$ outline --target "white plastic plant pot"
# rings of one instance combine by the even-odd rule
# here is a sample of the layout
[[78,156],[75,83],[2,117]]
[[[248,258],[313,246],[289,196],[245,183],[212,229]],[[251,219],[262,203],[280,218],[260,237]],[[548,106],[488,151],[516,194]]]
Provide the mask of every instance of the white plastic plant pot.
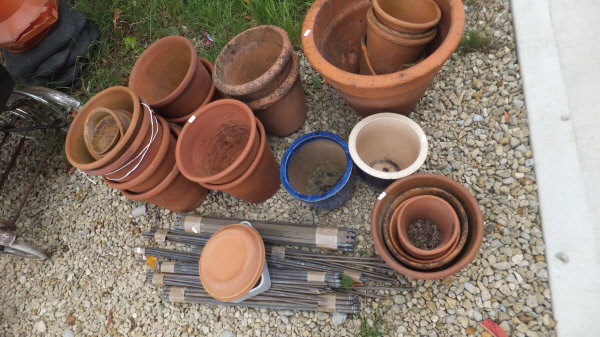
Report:
[[394,181],[417,171],[422,165],[427,157],[428,149],[427,137],[421,127],[411,119],[403,115],[392,113],[378,113],[365,118],[355,125],[351,132],[348,144],[351,157],[359,169],[360,176],[370,185],[378,190],[382,190]]

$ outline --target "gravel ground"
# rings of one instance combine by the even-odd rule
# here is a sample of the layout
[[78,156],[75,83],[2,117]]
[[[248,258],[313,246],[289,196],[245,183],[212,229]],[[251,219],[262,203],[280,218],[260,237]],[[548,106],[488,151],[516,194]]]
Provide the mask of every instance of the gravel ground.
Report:
[[[528,127],[508,1],[472,0],[467,2],[467,28],[488,32],[496,41],[496,48],[489,53],[474,52],[452,55],[411,116],[428,134],[430,155],[421,171],[442,174],[463,183],[479,201],[485,217],[485,236],[479,253],[471,264],[454,276],[438,281],[406,280],[416,291],[383,293],[388,299],[363,301],[363,317],[371,324],[377,310],[382,312],[382,329],[392,336],[425,336],[490,335],[476,324],[483,319],[492,319],[512,336],[555,336],[540,220]],[[94,178],[95,184],[79,174],[67,174],[65,158],[58,153],[48,165],[20,219],[17,233],[29,242],[37,244],[52,254],[52,258],[42,263],[1,256],[0,269],[4,274],[0,282],[0,336],[198,336],[353,336],[360,327],[360,317],[324,313],[260,310],[173,304],[161,301],[157,287],[144,284],[144,275],[148,270],[132,252],[132,247],[148,244],[140,234],[153,226],[172,227],[176,214],[150,205],[146,215],[134,218],[130,212],[142,203],[130,201]],[[195,211],[207,215],[294,222],[344,225],[359,229],[359,247],[371,255],[376,255],[369,233],[369,218],[377,194],[362,182],[357,185],[349,202],[339,209],[327,212],[311,209],[293,198],[282,188],[264,204],[252,205],[218,192],[211,192],[206,201]],[[308,101],[308,119],[299,131],[286,138],[269,137],[269,141],[279,163],[286,148],[302,134],[319,130],[331,131],[347,139],[352,127],[360,119],[331,86],[314,86],[315,72],[302,57],[302,78]],[[22,189],[14,182],[15,187],[5,188],[1,206],[4,210],[11,208]]]

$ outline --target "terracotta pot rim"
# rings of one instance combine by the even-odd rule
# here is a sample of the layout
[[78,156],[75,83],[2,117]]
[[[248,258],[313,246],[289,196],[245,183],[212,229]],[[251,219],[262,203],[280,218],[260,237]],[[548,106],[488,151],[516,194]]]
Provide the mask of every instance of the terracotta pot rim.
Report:
[[136,85],[134,79],[138,76],[142,76],[138,74],[141,64],[150,60],[156,57],[154,50],[160,48],[161,44],[167,43],[172,41],[183,44],[187,47],[190,54],[190,64],[186,73],[186,74],[180,84],[169,94],[156,102],[151,102],[140,93],[139,95],[145,103],[149,104],[155,109],[159,109],[173,102],[184,90],[192,81],[198,65],[198,57],[196,49],[190,40],[182,36],[176,35],[172,35],[161,38],[150,45],[140,56],[132,69],[128,83],[129,87],[138,92],[136,89]]
[[[426,159],[428,154],[428,143],[426,134],[420,126],[413,120],[406,116],[394,113],[386,112],[371,115],[362,119],[353,128],[350,134],[348,144],[350,154],[354,163],[363,171],[369,175],[382,179],[386,179],[395,180],[409,175],[415,172],[422,166]],[[417,159],[410,165],[406,168],[402,170],[394,172],[382,172],[374,169],[361,159],[356,147],[356,142],[360,132],[369,124],[380,119],[399,121],[410,127],[417,135],[420,141],[420,150]]]
[[446,210],[447,213],[451,215],[453,219],[452,234],[447,242],[430,250],[422,249],[414,245],[410,240],[407,232],[403,231],[401,222],[403,213],[406,211],[406,207],[398,213],[398,223],[390,225],[397,226],[400,243],[405,250],[411,255],[417,258],[424,259],[439,257],[449,250],[456,242],[459,236],[460,229],[460,225],[458,217],[456,213],[450,204],[441,198],[433,195],[420,195],[407,200],[405,206],[408,206],[413,203],[428,199],[432,199],[441,202]]
[[147,191],[142,193],[138,193],[132,192],[128,190],[121,190],[124,196],[132,200],[138,201],[143,200],[147,200],[152,198],[162,192],[171,185],[171,184],[177,177],[180,173],[176,163],[175,162],[172,169],[169,173],[166,178],[153,188]]
[[[96,170],[104,167],[115,161],[130,144],[142,123],[144,114],[139,112],[142,110],[139,98],[135,92],[129,88],[122,86],[115,86],[104,90],[93,97],[79,110],[72,122],[66,137],[65,148],[66,155],[70,163],[75,167],[83,171]],[[74,142],[73,138],[76,137],[75,133],[80,134],[83,132],[83,125],[87,116],[91,110],[90,107],[105,96],[113,94],[113,92],[123,92],[130,96],[133,106],[132,117],[130,125],[125,134],[113,148],[100,159],[91,161],[86,163],[78,162],[74,156],[71,146],[67,145]],[[81,130],[76,130],[77,127]]]
[[299,57],[293,51],[291,56],[292,60],[292,63],[289,74],[279,87],[272,92],[266,96],[260,98],[246,103],[252,110],[259,110],[267,108],[278,101],[290,92],[299,76],[299,72],[300,66]]
[[[291,144],[289,148],[285,151],[280,168],[280,180],[286,190],[294,197],[303,201],[313,203],[328,199],[336,195],[350,180],[352,176],[353,164],[349,151],[348,146],[342,138],[332,133],[324,131],[318,131],[303,135]],[[328,191],[320,194],[312,195],[308,195],[301,193],[294,188],[289,181],[287,171],[288,166],[295,155],[301,148],[310,143],[319,140],[324,140],[332,142],[341,147],[345,154],[346,158],[346,166],[344,174],[336,184]]]
[[[367,12],[367,20],[374,32],[386,40],[397,45],[400,45],[410,47],[416,47],[423,46],[430,42],[434,38],[437,33],[437,29],[435,27],[427,32],[423,33],[415,34],[399,32],[384,25],[376,16],[372,7]],[[368,27],[366,31],[370,31]]]
[[[0,48],[7,48],[11,53],[18,54],[29,50],[39,43],[48,32],[50,27],[56,22],[58,14],[57,4],[57,0],[23,0],[21,1],[4,1],[0,20],[0,29],[3,33],[4,41],[0,41]],[[37,26],[31,27],[33,22],[37,22]],[[43,21],[38,20],[44,16]]]
[[[113,181],[105,177],[103,179],[110,187],[121,190],[129,189],[131,187],[139,184],[145,181],[152,175],[153,175],[160,166],[159,164],[154,167],[150,166],[144,171],[137,176],[125,182]],[[171,132],[168,132],[169,126],[166,120],[157,116],[157,120],[161,123],[163,133],[160,145],[155,157],[150,159],[153,161],[157,161],[161,162],[166,156],[169,148],[171,137],[173,137]]]
[[[256,118],[250,108],[244,103],[238,100],[232,99],[222,99],[210,103],[195,110],[193,116],[189,118],[187,123],[183,126],[177,143],[175,152],[177,165],[180,166],[181,173],[189,179],[198,183],[209,183],[223,178],[235,170],[244,162],[246,157],[251,153],[258,132],[254,122]],[[210,176],[199,176],[193,172],[189,171],[185,165],[181,165],[182,157],[186,155],[181,152],[181,143],[184,142],[192,123],[197,123],[202,121],[202,117],[210,112],[213,107],[222,105],[232,105],[246,113],[246,117],[248,117],[248,121],[250,133],[248,140],[239,156],[228,166],[221,171]],[[187,137],[198,137],[196,135]]]
[[[193,115],[195,111],[187,115],[180,117],[174,118],[162,117],[169,122],[177,124],[184,123]],[[199,107],[199,108],[204,106],[211,102],[214,96],[215,92],[215,84],[214,79],[211,84],[208,95]],[[212,80],[212,75],[213,67],[211,63],[206,59],[199,57],[200,62],[204,65],[208,72]]]
[[[117,140],[117,144],[126,131],[123,124],[117,114],[117,112],[127,114],[131,119],[132,113],[122,110],[116,110],[110,109],[103,107],[99,107],[92,110],[88,116],[88,117],[92,115],[98,111],[103,111],[107,114],[99,119],[98,122],[110,115],[114,120],[119,129],[119,139]],[[84,141],[87,147],[90,154],[97,159],[101,158],[104,155],[117,145],[116,143],[105,151],[101,153],[97,153],[96,156],[90,151],[90,147],[92,144],[86,135],[87,131],[89,130],[88,126],[89,118],[84,123]],[[92,128],[92,131],[96,128]]]
[[[217,88],[222,92],[228,95],[235,96],[243,96],[261,89],[271,82],[288,63],[292,52],[291,42],[285,30],[279,27],[271,25],[261,25],[244,31],[236,36],[227,43],[216,58],[213,71],[213,80]],[[258,77],[246,83],[238,85],[231,85],[226,83],[221,80],[222,67],[221,64],[223,55],[230,53],[233,45],[237,44],[238,41],[245,39],[245,35],[258,30],[266,30],[267,28],[280,34],[283,43],[281,52],[277,59],[268,70]]]
[[302,26],[302,41],[303,49],[307,58],[317,72],[327,79],[331,81],[334,86],[354,87],[358,90],[368,89],[373,90],[385,89],[400,86],[425,76],[430,70],[442,66],[445,60],[449,58],[460,42],[465,24],[465,13],[461,0],[449,0],[450,10],[450,25],[448,34],[435,51],[416,65],[394,73],[379,75],[362,75],[345,71],[336,67],[322,56],[316,45],[313,35],[316,16],[325,3],[331,0],[317,0],[308,11]]
[[[431,0],[423,0],[432,2],[435,6],[436,10],[436,18],[430,22],[424,23],[413,23],[398,19],[384,11],[379,4],[379,0],[372,0],[372,7],[378,16],[382,16],[385,21],[392,23],[396,26],[405,28],[412,31],[417,31],[429,29],[434,26],[438,24],[441,19],[441,10],[435,1]],[[395,29],[395,27],[388,27],[392,29]]]
[[201,185],[207,189],[220,190],[227,190],[232,189],[238,186],[244,182],[257,168],[265,152],[265,147],[268,147],[269,145],[266,138],[266,132],[263,125],[258,118],[254,117],[256,123],[257,135],[259,138],[259,142],[258,151],[256,156],[252,162],[249,168],[245,171],[243,175],[236,179],[228,183],[224,184],[214,184],[202,182]]
[[[388,187],[380,196],[374,207],[371,218],[371,233],[375,247],[381,257],[391,268],[404,275],[419,279],[428,280],[440,279],[451,275],[459,271],[472,261],[475,256],[478,252],[482,242],[484,233],[483,226],[483,216],[477,202],[471,193],[463,186],[449,178],[440,175],[423,173],[425,174],[415,174],[398,180]],[[379,219],[375,216],[383,211],[383,205],[387,196],[400,185],[407,181],[423,186],[429,186],[439,188],[439,184],[447,184],[452,186],[452,193],[448,192],[461,202],[469,218],[469,234],[473,246],[461,256],[458,260],[454,260],[448,265],[444,266],[442,270],[428,271],[412,269],[398,262],[387,250],[381,236],[381,230],[379,227]],[[474,219],[472,224],[470,219]]]

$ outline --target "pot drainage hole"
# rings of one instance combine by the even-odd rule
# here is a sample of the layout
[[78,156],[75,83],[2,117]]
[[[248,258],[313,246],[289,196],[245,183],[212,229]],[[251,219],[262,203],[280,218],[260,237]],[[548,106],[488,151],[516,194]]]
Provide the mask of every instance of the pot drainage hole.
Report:
[[391,160],[387,159],[380,159],[382,160],[377,160],[370,163],[369,166],[370,166],[374,169],[383,172],[396,172],[401,170],[400,166]]
[[441,235],[440,230],[437,224],[428,219],[419,219],[408,226],[408,237],[411,243],[415,246],[421,249],[430,250],[436,248],[440,243],[441,239]]
[[306,184],[306,190],[308,195],[316,195],[321,194],[327,192],[333,188],[339,181],[342,177],[344,173],[340,168],[330,163],[324,163],[314,168],[309,174]]

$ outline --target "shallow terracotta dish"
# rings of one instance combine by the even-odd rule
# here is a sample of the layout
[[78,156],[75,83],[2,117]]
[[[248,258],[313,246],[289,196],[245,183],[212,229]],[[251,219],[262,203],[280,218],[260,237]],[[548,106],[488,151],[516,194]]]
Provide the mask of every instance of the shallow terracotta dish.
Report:
[[97,159],[101,158],[107,152],[115,146],[120,138],[124,135],[131,121],[131,113],[121,110],[115,110],[99,107],[90,113],[84,124],[84,137],[88,150],[92,156]]
[[263,241],[258,232],[253,228],[243,224],[234,224],[224,227],[212,235],[204,247],[199,262],[199,275],[204,289],[214,298],[221,301],[233,301],[242,297],[255,287],[261,276],[265,263],[265,249]]

